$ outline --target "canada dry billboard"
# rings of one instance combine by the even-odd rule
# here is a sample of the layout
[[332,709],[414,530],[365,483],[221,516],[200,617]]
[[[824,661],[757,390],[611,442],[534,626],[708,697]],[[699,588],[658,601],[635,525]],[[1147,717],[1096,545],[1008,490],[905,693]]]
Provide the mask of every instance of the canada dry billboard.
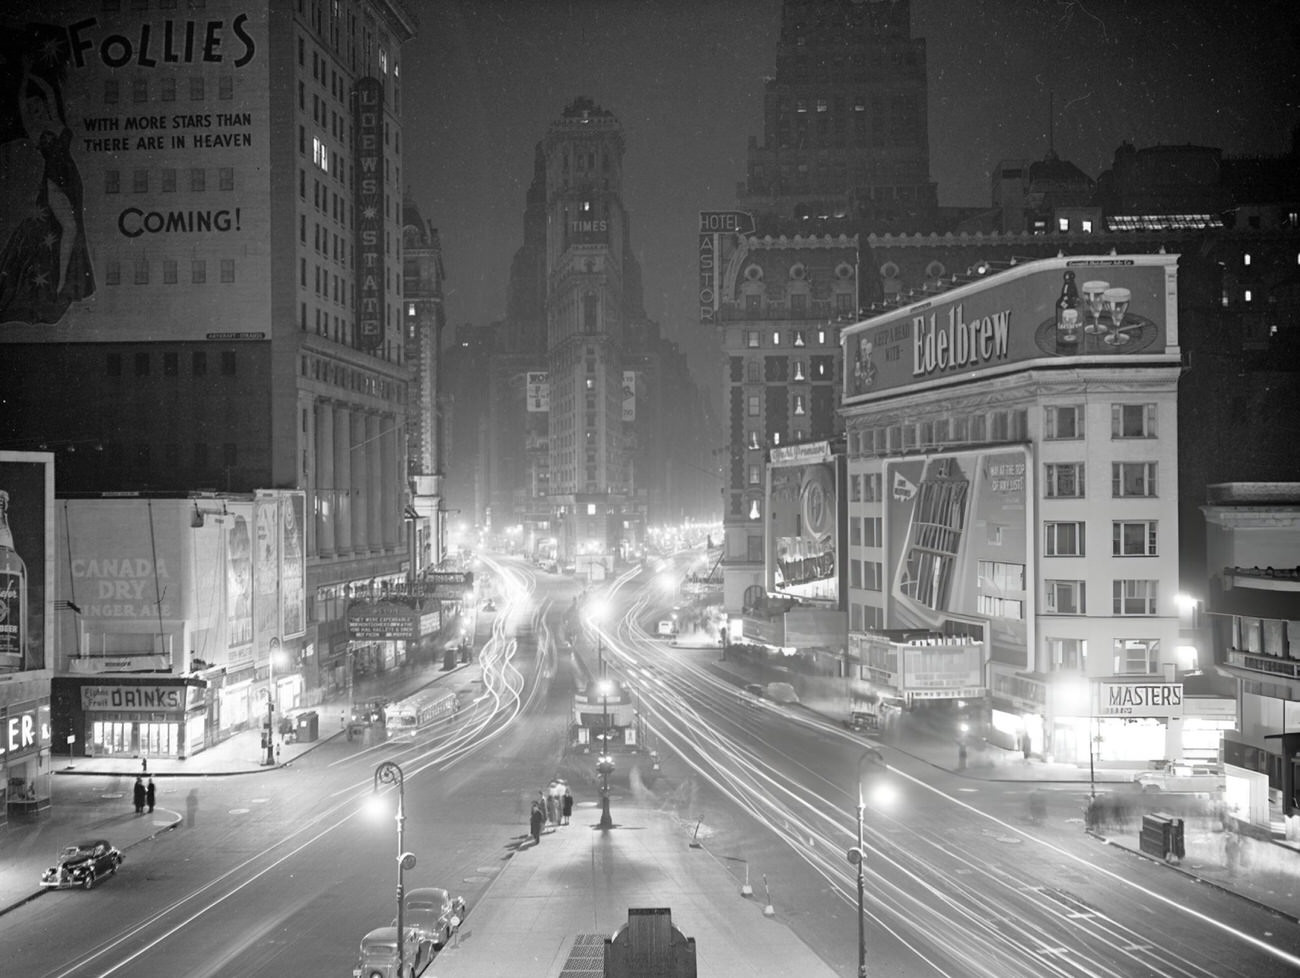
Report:
[[1029,473],[1027,448],[1012,448],[935,455],[887,461],[884,469],[886,569],[889,611],[887,617],[891,628],[919,629],[957,635],[971,633],[967,625],[973,625],[988,638],[990,653],[998,662],[1027,663],[1030,590]]
[[[911,386],[986,376],[1035,361],[1057,362],[1060,358],[1103,358],[1170,355],[1175,351],[1176,330],[1170,326],[1176,299],[1176,255],[1139,255],[1051,259],[1030,263],[872,319],[845,330],[845,401],[861,399]],[[1062,320],[1056,308],[1068,281],[1073,313]]]

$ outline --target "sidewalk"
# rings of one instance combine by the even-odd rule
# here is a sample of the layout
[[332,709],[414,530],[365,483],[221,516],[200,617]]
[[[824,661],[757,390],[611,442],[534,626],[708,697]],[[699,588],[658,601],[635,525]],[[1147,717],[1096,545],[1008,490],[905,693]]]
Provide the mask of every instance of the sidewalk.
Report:
[[[129,863],[132,849],[182,823],[184,814],[159,807],[152,813],[137,816],[132,809],[131,793],[135,775],[151,776],[156,782],[179,778],[208,778],[273,773],[327,742],[346,734],[341,719],[347,711],[347,698],[312,707],[319,715],[319,737],[314,743],[288,740],[280,746],[277,764],[265,765],[260,729],[247,729],[186,759],[149,758],[146,771],[140,758],[55,757],[52,807],[45,813],[31,817],[11,817],[7,826],[0,829],[0,916],[45,893],[39,886],[40,875],[64,846],[87,839],[105,838],[122,851]],[[355,687],[354,702],[385,695],[396,698],[435,682],[451,684],[459,690],[476,690],[481,671],[475,660],[445,672],[440,654],[436,660],[398,669]],[[97,779],[89,788],[78,778],[63,776],[78,776]]]
[[602,974],[604,940],[628,923],[628,909],[670,908],[672,926],[694,941],[698,974],[717,978],[820,978],[834,978],[835,973],[776,916],[766,916],[761,895],[744,897],[736,880],[706,849],[691,847],[690,828],[667,814],[615,798],[613,829],[600,832],[598,803],[575,807],[571,825],[548,830],[537,845],[522,845],[469,912],[460,933],[438,955],[430,970],[442,978],[496,978],[505,974],[550,978]]

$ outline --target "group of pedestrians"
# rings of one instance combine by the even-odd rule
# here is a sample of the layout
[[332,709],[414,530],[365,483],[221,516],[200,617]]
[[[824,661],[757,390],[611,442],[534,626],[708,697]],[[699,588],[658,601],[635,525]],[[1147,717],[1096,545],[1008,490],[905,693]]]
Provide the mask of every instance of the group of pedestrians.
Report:
[[136,815],[144,813],[146,809],[151,813],[155,810],[156,796],[156,788],[151,775],[146,786],[142,776],[137,776],[133,790],[133,798]]
[[570,824],[574,798],[567,783],[562,779],[552,779],[547,788],[539,791],[539,798],[533,801],[530,816],[530,831],[534,844],[538,844],[544,827],[548,825],[557,826],[566,826]]

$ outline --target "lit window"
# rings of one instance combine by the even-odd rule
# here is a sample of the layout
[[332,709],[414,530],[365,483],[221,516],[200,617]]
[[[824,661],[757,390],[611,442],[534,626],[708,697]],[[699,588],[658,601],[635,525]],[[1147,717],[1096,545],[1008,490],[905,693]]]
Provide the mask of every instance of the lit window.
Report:
[[1243,300],[1248,303],[1252,301],[1253,296],[1251,289],[1244,290]]
[[1061,217],[1057,219],[1058,229],[1059,232],[1069,232],[1069,219],[1067,218]]
[[1243,253],[1243,264],[1246,266],[1250,266],[1252,261],[1250,253]]
[[1084,217],[1081,221],[1081,229],[1083,233],[1093,233],[1093,221]]

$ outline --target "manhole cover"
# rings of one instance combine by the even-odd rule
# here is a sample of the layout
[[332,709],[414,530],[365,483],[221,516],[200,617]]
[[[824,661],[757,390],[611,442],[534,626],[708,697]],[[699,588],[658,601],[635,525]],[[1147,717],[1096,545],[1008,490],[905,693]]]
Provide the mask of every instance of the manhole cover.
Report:
[[246,808],[233,808],[228,811],[229,814],[236,815],[246,814],[250,812],[250,809]]

